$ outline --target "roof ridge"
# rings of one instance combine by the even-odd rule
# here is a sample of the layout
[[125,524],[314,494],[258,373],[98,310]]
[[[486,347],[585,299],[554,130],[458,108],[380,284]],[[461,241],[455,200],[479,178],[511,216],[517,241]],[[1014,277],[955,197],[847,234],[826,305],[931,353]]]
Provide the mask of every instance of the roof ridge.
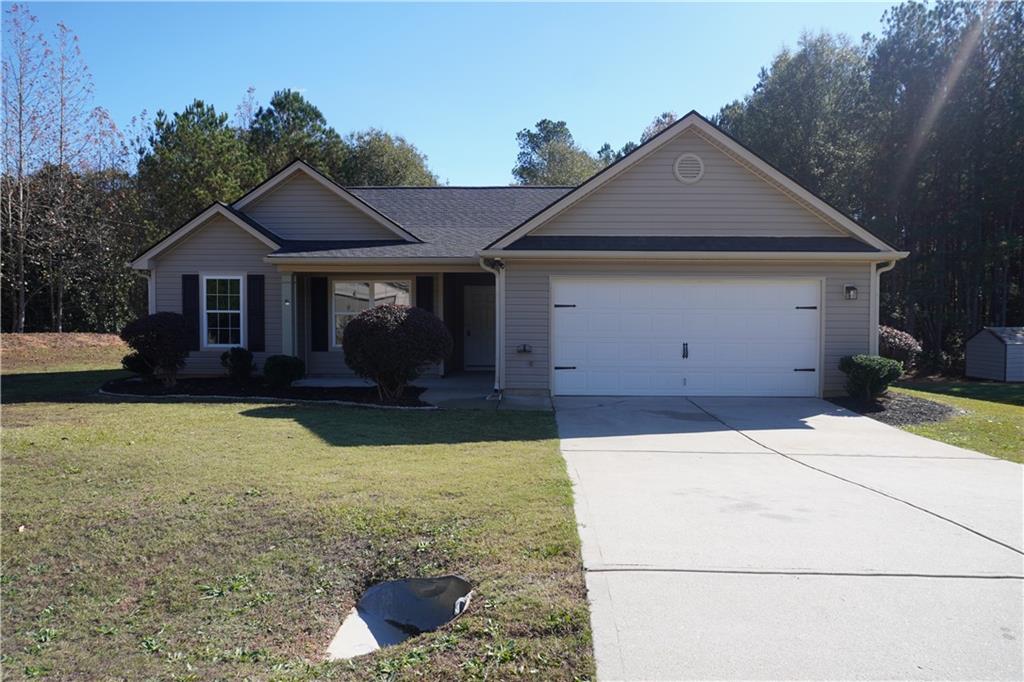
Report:
[[424,190],[457,189],[483,190],[488,189],[570,189],[577,187],[573,185],[466,185],[449,185],[427,186],[393,185],[385,186],[345,186],[345,189],[351,190],[380,189],[420,189]]

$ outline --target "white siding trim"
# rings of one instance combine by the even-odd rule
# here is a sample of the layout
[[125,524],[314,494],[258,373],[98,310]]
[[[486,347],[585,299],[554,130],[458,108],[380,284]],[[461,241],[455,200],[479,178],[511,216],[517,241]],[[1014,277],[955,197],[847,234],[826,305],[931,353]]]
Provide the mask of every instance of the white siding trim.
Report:
[[295,323],[295,275],[289,272],[281,274],[281,322],[282,354],[295,356],[295,338],[296,334]]

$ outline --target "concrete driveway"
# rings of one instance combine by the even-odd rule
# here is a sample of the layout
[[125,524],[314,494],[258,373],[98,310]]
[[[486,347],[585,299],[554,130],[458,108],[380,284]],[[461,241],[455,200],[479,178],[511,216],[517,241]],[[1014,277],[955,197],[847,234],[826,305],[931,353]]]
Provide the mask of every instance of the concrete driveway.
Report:
[[918,437],[815,399],[675,398],[558,398],[555,405],[562,448],[574,484],[600,679],[1021,679],[1024,674],[1024,505],[1024,467]]

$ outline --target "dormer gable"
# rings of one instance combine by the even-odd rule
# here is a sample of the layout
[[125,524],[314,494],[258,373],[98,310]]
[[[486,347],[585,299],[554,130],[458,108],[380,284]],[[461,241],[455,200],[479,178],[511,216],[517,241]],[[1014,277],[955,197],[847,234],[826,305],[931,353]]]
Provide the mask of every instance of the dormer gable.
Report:
[[287,240],[398,240],[414,242],[420,241],[393,220],[332,181],[318,171],[302,161],[295,161],[235,202],[232,206]]

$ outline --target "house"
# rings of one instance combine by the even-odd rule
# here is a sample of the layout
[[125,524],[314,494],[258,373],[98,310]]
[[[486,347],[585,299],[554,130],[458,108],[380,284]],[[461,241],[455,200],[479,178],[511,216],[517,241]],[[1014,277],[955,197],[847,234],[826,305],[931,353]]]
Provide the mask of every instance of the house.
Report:
[[966,376],[972,378],[989,379],[998,381],[1015,382],[1024,381],[1024,327],[984,327],[966,341]]
[[343,375],[348,372],[339,343],[345,323],[359,311],[381,302],[418,305],[446,321],[456,341],[454,356],[438,372],[493,371],[496,391],[557,394],[819,396],[843,392],[840,356],[877,352],[878,277],[908,253],[900,252],[818,198],[693,111],[578,187],[341,187],[298,160],[229,205],[217,202],[139,255],[130,265],[149,276],[149,310],[183,312],[192,329],[193,345],[186,372],[221,373],[218,357],[229,346],[244,345],[257,353],[257,361],[281,352],[304,358],[309,375]]

